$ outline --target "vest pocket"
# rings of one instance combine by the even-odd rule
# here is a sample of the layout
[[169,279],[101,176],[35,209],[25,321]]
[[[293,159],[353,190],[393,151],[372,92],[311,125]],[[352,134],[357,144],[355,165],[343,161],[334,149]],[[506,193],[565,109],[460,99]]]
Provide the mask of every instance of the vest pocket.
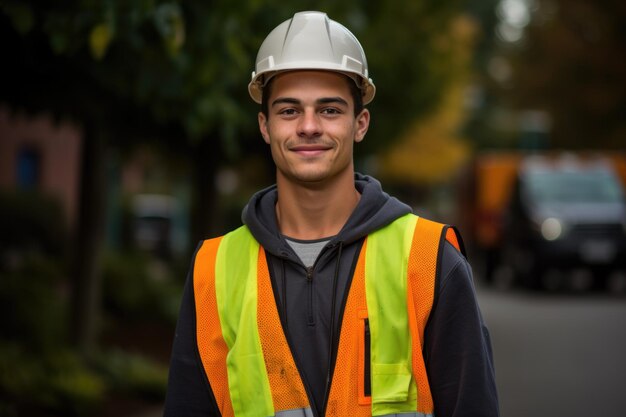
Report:
[[359,322],[360,326],[359,337],[359,345],[358,350],[359,354],[358,363],[358,405],[371,405],[371,393],[371,337],[369,325],[369,320],[366,309],[359,312]]
[[385,403],[389,403],[404,402],[408,400],[410,395],[412,374],[408,363],[383,364],[379,363],[372,363],[373,378],[375,382],[375,389],[377,394],[376,399],[376,404]]

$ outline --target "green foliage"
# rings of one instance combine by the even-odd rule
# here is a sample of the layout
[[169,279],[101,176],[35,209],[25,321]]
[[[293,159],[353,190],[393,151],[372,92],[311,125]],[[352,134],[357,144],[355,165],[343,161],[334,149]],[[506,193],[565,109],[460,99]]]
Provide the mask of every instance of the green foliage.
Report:
[[[459,1],[442,2],[435,0],[423,1],[397,1],[364,3],[361,12],[361,17],[354,22],[355,34],[361,41],[368,55],[370,73],[377,87],[377,94],[370,108],[374,116],[367,140],[360,145],[361,151],[374,152],[378,149],[385,149],[410,123],[423,118],[436,109],[442,97],[445,86],[453,80],[457,71],[454,58],[455,49],[450,28],[453,18],[460,13]],[[350,24],[350,17],[346,23]]]
[[67,238],[63,213],[57,201],[46,196],[32,192],[1,192],[0,197],[0,256],[2,260],[0,264],[0,325],[5,340],[19,341],[39,349],[45,349],[62,343],[66,329],[65,325],[66,307],[63,286]]
[[118,350],[113,350],[99,354],[95,361],[95,367],[98,371],[106,380],[109,387],[116,392],[129,393],[150,400],[162,400],[165,395],[167,385],[168,371],[167,367],[156,363],[142,356],[130,354],[126,352]]
[[1,191],[0,196],[0,252],[12,251],[29,252],[37,252],[59,256],[65,254],[67,241],[66,224],[63,211],[58,201],[49,196],[33,191]]
[[61,349],[54,349],[47,352],[34,352],[17,344],[1,342],[0,347],[0,392],[3,398],[0,408],[1,415],[22,415],[29,410],[45,411],[54,415],[75,416],[84,416],[93,415],[104,402],[109,394],[115,393],[151,401],[161,401],[165,396],[168,368],[142,357],[117,350],[96,353],[92,359],[86,360],[71,350]]
[[131,252],[127,253],[110,253],[106,254],[103,267],[103,301],[105,309],[115,317],[127,320],[156,319],[162,319],[174,324],[178,313],[178,305],[180,298],[180,283],[171,279],[169,268],[164,265],[152,259],[148,255],[138,252]]
[[26,407],[45,410],[70,416],[88,415],[103,401],[106,387],[103,378],[85,366],[84,362],[75,354],[69,351],[57,350],[47,354],[29,352],[15,344],[1,343],[0,348],[0,389],[8,399],[9,404],[13,404],[12,408],[20,410]]
[[66,306],[62,289],[63,270],[57,260],[37,254],[25,254],[13,253],[10,257],[9,263],[13,264],[11,269],[0,272],[0,326],[3,330],[3,340],[17,341],[33,348],[44,350],[61,344],[64,340],[66,332],[65,320],[66,316]]
[[[162,400],[167,382],[167,368],[136,355],[131,355],[118,350],[100,353],[84,358],[66,347],[66,328],[67,306],[63,292],[63,267],[54,259],[32,252],[13,262],[13,267],[0,274],[0,327],[3,331],[0,347],[0,394],[4,403],[0,405],[0,415],[21,415],[29,410],[46,410],[57,415],[80,416],[92,415],[106,400],[106,394],[113,392],[132,397],[150,400]],[[107,270],[107,288],[111,291],[105,299],[109,309],[124,320],[159,319],[175,320],[181,288],[150,278],[147,259],[139,255],[127,257],[119,255],[109,259]]]

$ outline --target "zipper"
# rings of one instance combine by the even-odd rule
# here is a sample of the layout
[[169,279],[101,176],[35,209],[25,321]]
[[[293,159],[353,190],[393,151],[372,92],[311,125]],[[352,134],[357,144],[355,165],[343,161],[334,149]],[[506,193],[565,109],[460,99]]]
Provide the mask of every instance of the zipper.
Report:
[[[289,347],[289,350],[293,357],[295,365],[304,387],[306,394],[313,416],[316,417],[320,416],[319,410],[317,408],[315,403],[310,400],[312,398],[311,391],[307,377],[300,366],[300,361],[296,352],[293,347],[292,337],[286,322],[282,320],[287,318],[287,314],[285,310],[284,317],[281,317],[281,321],[286,340]],[[312,282],[313,274],[313,267],[309,268],[306,268],[307,276],[307,280]],[[293,260],[283,252],[282,257],[283,261],[293,262]],[[285,293],[282,297],[286,297]]]
[[308,326],[315,326],[315,318],[313,308],[313,274],[314,268],[312,265],[311,267],[307,267],[306,272],[306,276],[308,292],[307,311],[307,317],[308,315],[307,322]]
[[364,322],[364,372],[363,376],[364,380],[364,397],[371,397],[371,350],[370,346],[371,336],[370,332],[369,319],[365,317]]

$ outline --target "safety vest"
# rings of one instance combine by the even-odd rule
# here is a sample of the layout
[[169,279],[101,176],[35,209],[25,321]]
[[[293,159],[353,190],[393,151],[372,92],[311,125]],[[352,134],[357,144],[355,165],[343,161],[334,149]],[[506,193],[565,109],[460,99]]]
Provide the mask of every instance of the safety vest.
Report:
[[[409,417],[432,416],[434,408],[422,353],[424,331],[434,299],[438,253],[444,238],[460,248],[453,228],[408,214],[367,236],[360,253],[345,305],[337,354],[325,416],[386,416],[404,412]],[[197,252],[193,277],[196,318],[197,347],[218,407],[223,417],[280,417],[313,416],[306,391],[287,342],[280,320],[273,292],[265,253],[245,225],[223,236],[205,241]]]

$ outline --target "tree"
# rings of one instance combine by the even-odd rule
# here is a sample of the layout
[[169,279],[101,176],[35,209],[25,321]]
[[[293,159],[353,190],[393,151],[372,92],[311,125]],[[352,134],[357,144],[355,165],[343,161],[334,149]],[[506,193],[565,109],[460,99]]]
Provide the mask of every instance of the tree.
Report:
[[546,146],[550,148],[583,149],[591,147],[599,149],[623,149],[623,139],[626,132],[626,88],[623,81],[626,76],[626,62],[625,57],[626,33],[624,29],[626,10],[624,3],[617,0],[594,1],[590,0],[535,0],[522,2],[528,9],[530,20],[523,30],[522,37],[515,41],[500,39],[491,54],[494,76],[485,83],[495,99],[494,106],[520,112],[545,113],[549,127]]
[[450,180],[466,160],[469,153],[469,147],[466,139],[460,136],[468,111],[465,102],[466,89],[471,81],[473,72],[471,63],[476,42],[478,27],[476,20],[468,14],[461,14],[450,21],[446,32],[440,34],[440,46],[454,52],[442,64],[442,73],[447,73],[447,83],[442,89],[443,96],[431,113],[426,116],[419,117],[401,136],[396,146],[384,151],[379,160],[381,177],[398,184],[417,186],[433,185],[438,186]]

